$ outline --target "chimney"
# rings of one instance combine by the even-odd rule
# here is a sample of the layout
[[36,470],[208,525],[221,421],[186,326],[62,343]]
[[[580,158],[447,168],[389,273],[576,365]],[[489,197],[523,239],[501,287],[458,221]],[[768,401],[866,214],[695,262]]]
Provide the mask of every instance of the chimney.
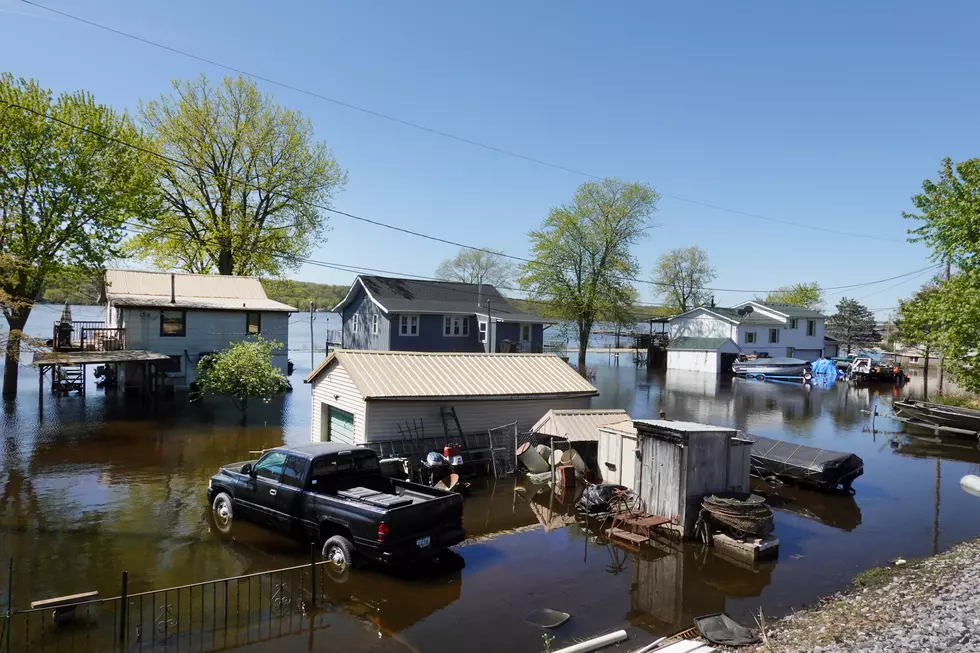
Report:
[[171,272],[171,304],[175,304],[175,274]]
[[711,305],[710,303],[711,308],[715,308],[715,299],[713,294],[711,297]]

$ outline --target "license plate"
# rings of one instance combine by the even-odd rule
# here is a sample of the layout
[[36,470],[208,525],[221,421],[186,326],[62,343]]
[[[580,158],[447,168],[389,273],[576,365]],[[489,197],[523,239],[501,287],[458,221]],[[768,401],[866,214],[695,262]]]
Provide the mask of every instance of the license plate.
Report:
[[418,547],[423,548],[429,546],[431,541],[431,537],[427,536],[428,537],[419,538],[416,543]]

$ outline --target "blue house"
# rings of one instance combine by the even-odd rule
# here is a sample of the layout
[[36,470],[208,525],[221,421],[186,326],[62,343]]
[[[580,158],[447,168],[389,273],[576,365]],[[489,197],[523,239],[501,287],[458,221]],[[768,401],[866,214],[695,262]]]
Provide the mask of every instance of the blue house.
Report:
[[342,314],[341,348],[347,349],[435,352],[541,352],[543,347],[543,330],[555,322],[513,308],[494,286],[361,275],[356,278],[346,296],[332,311]]

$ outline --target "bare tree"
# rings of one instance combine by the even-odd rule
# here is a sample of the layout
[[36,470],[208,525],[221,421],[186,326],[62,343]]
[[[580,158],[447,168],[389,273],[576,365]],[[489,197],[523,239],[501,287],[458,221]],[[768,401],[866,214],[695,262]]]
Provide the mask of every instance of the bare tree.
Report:
[[675,249],[661,256],[653,272],[653,282],[656,286],[658,294],[668,306],[676,310],[683,312],[708,302],[710,298],[710,292],[704,287],[718,276],[715,270],[709,263],[707,253],[701,248],[692,246],[688,248]]
[[492,250],[461,249],[459,253],[453,258],[442,261],[436,271],[436,276],[447,281],[475,284],[487,284],[495,286],[505,286],[513,280],[515,271],[513,266],[507,259],[503,253]]

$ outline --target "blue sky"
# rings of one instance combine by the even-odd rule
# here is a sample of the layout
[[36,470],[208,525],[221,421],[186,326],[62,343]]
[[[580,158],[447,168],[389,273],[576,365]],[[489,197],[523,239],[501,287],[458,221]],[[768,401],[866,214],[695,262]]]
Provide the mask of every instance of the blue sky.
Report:
[[[39,0],[43,4],[227,64],[412,122],[596,175],[648,182],[662,193],[785,221],[873,236],[871,240],[788,226],[663,197],[648,240],[636,249],[646,278],[661,252],[695,244],[705,249],[719,273],[715,287],[760,290],[812,279],[833,287],[880,279],[927,266],[927,250],[904,242],[908,222],[900,217],[925,177],[934,177],[944,156],[959,160],[980,155],[978,60],[980,3],[824,3],[346,2],[173,1],[165,3]],[[586,178],[444,138],[262,82],[281,104],[303,112],[349,173],[349,185],[334,200],[338,209],[478,246],[527,255],[527,231],[541,223],[550,208],[568,200]],[[127,110],[168,90],[169,80],[205,74],[218,79],[227,71],[90,27],[12,0],[0,0],[0,69],[37,80],[56,91],[86,88],[100,101]],[[332,215],[332,230],[313,255],[314,259],[428,275],[456,249]],[[846,293],[876,310],[891,307],[929,277],[925,275],[827,295],[830,305]],[[294,278],[344,284],[354,275],[306,266]],[[717,292],[722,305],[753,297],[751,293]],[[651,286],[642,286],[643,301],[654,301]]]

